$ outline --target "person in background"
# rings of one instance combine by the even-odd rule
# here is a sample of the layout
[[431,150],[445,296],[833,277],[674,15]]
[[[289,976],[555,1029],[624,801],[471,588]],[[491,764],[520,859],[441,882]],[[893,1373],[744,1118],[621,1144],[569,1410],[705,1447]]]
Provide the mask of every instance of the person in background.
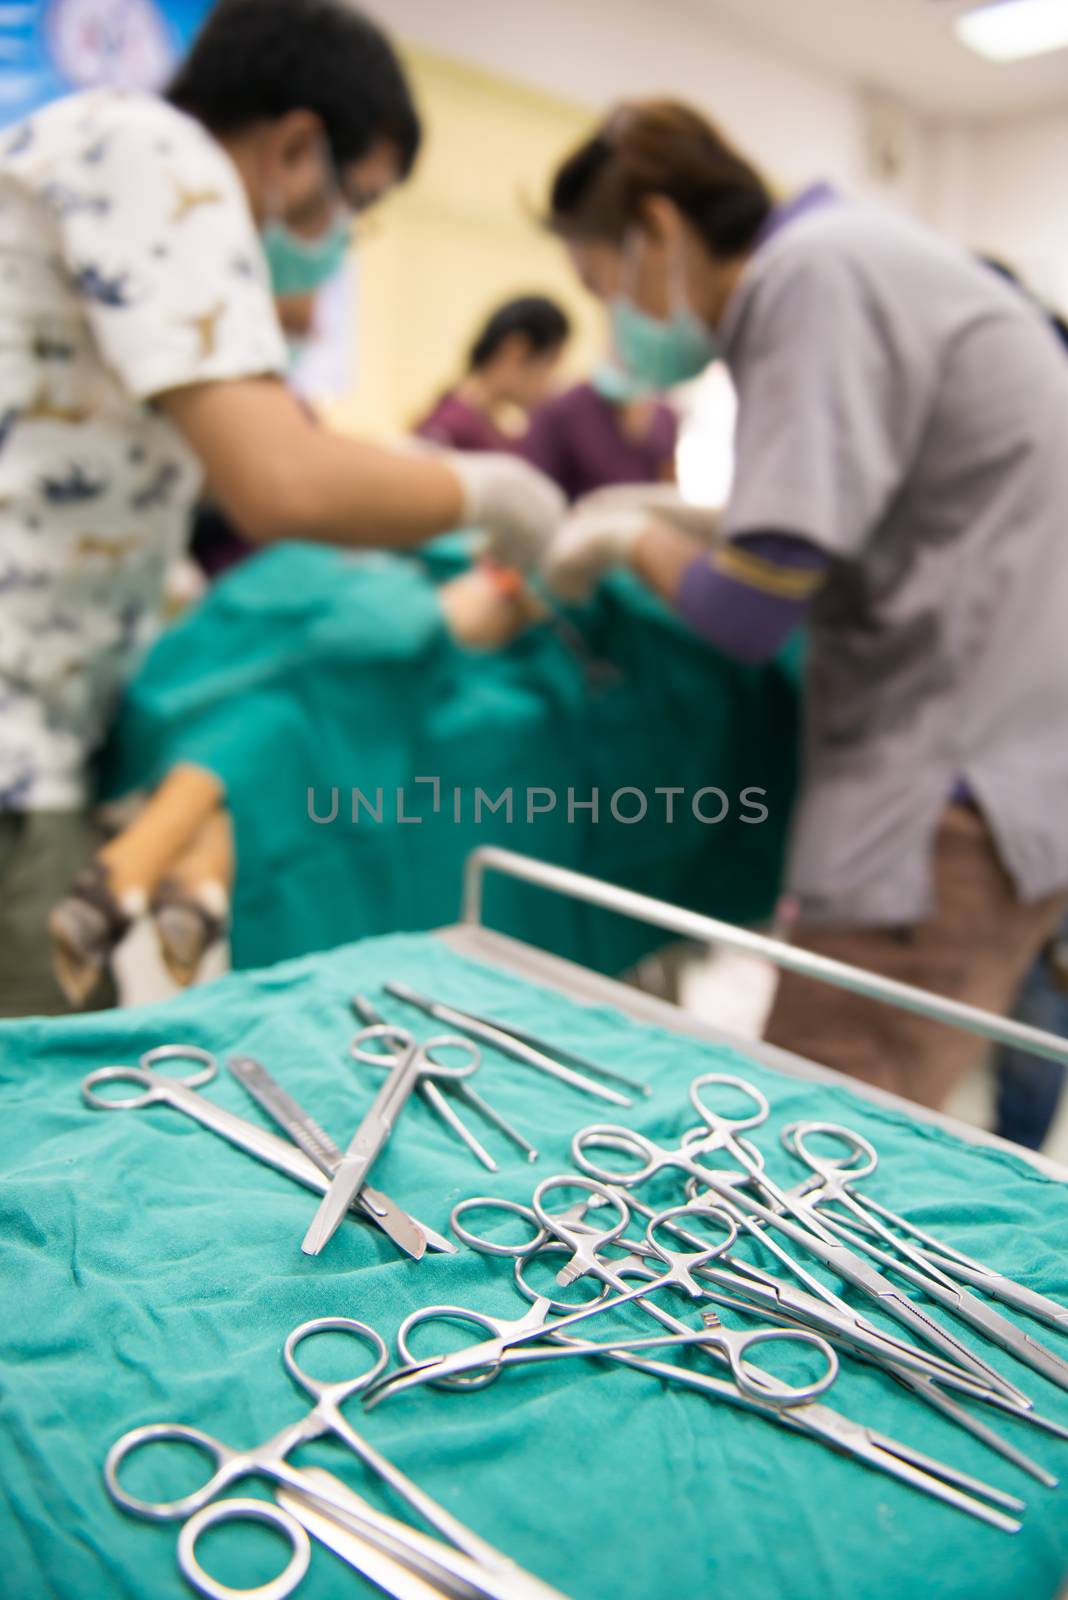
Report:
[[[1050,1133],[1063,1095],[1066,1073],[1062,1062],[1040,1058],[1010,1046],[998,1047],[994,1061],[995,1097],[994,1131],[1004,1138],[1028,1148],[1041,1149]],[[1046,946],[1027,973],[1012,1014],[1015,1020],[1068,1038],[1068,916],[1055,937]],[[1042,304],[1011,266],[988,255],[979,259],[1041,309],[1068,355],[1068,321]]]
[[604,361],[589,379],[544,402],[532,416],[530,426],[519,446],[521,455],[558,483],[570,502],[608,486],[674,481],[678,426],[674,411],[615,361]]
[[[1049,1135],[1062,1100],[1066,1070],[1060,1062],[1032,1055],[1010,1046],[1000,1046],[995,1057],[995,1110],[994,1131],[1004,1138],[1031,1149],[1041,1149]],[[1018,1021],[1068,1039],[1068,917],[1029,969],[1011,1015]]]
[[[514,456],[404,455],[339,436],[313,424],[282,380],[287,360],[260,236],[270,228],[328,242],[410,171],[420,143],[420,122],[399,59],[381,31],[344,0],[218,0],[166,99],[97,89],[50,104],[0,139],[0,245],[5,281],[0,317],[0,468],[0,1015],[66,1009],[51,970],[47,913],[94,847],[90,758],[105,735],[123,684],[159,619],[166,569],[188,540],[191,511],[203,489],[254,542],[303,539],[339,545],[410,547],[457,525],[484,527],[496,558],[520,570],[534,565],[565,504],[556,487]],[[143,908],[115,902],[99,883],[102,913],[122,923]]]
[[[802,787],[793,824],[787,887],[800,909],[793,938],[804,948],[1004,1015],[1029,967],[1068,909],[1068,565],[1063,548],[1068,485],[1068,364],[1044,317],[972,257],[914,221],[849,201],[821,184],[777,206],[760,174],[698,113],[668,101],[622,106],[556,172],[550,216],[586,286],[611,306],[616,352],[636,377],[658,387],[693,378],[722,355],[737,389],[736,470],[714,549],[633,509],[578,508],[550,544],[544,570],[559,594],[576,599],[613,563],[626,562],[714,646],[747,662],[769,661],[801,620],[809,622]],[[765,1035],[774,1043],[932,1107],[983,1057],[984,1041],[941,1024],[785,973]]]
[[504,451],[516,448],[516,419],[524,426],[531,413],[547,398],[571,331],[568,316],[554,300],[540,295],[527,295],[507,301],[488,318],[471,347],[464,378],[441,397],[414,430],[418,437],[461,452]]

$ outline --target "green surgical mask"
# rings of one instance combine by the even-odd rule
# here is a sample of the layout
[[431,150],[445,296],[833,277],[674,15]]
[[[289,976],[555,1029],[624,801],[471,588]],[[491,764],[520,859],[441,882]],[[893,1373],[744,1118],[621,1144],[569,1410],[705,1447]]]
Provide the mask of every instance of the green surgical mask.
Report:
[[351,243],[351,223],[347,215],[341,215],[319,239],[307,240],[281,222],[270,222],[263,228],[262,241],[270,272],[273,292],[279,296],[312,294],[341,269]]
[[717,337],[690,307],[685,290],[684,271],[681,260],[673,270],[672,311],[667,319],[656,318],[640,310],[626,294],[616,297],[611,304],[610,315],[615,355],[618,362],[635,381],[644,383],[650,389],[663,390],[694,379],[722,355],[721,346]]
[[638,378],[617,362],[608,360],[601,363],[591,374],[590,383],[595,392],[610,404],[623,405],[645,398],[651,391],[651,385]]

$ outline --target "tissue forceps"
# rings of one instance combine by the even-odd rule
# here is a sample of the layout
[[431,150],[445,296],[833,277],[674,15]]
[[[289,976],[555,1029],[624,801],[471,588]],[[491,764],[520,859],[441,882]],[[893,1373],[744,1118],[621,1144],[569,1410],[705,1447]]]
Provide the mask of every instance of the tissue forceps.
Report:
[[622,1107],[629,1107],[634,1103],[627,1095],[596,1081],[586,1072],[582,1072],[557,1060],[545,1050],[528,1043],[518,1034],[501,1025],[477,1017],[473,1014],[417,993],[402,983],[391,981],[384,986],[392,996],[422,1011],[436,1020],[458,1028],[509,1056],[586,1093]]
[[[108,1111],[136,1110],[155,1104],[167,1104],[236,1147],[321,1195],[326,1193],[331,1179],[296,1145],[222,1107],[195,1091],[215,1078],[219,1068],[213,1054],[196,1046],[164,1045],[143,1053],[137,1066],[107,1066],[91,1072],[81,1083],[82,1100],[93,1109]],[[408,1221],[418,1228],[428,1242],[432,1236],[440,1241],[435,1247],[453,1253],[449,1242],[413,1220],[382,1192],[365,1185],[351,1207],[385,1232],[404,1248]],[[142,1092],[118,1100],[96,1093],[98,1086],[111,1082],[128,1082],[140,1087]],[[196,1070],[180,1078],[156,1070],[163,1062],[193,1063]]]

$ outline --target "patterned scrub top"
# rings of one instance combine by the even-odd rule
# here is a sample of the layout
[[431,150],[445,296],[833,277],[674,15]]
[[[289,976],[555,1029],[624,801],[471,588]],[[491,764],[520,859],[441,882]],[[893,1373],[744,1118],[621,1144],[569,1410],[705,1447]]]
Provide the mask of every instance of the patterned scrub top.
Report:
[[285,351],[255,224],[238,174],[223,150],[199,124],[155,97],[101,90],[59,100],[4,134],[0,150],[0,810],[73,810],[86,802],[87,759],[101,741],[136,658],[158,627],[166,567],[183,549],[201,477],[198,461],[175,428],[152,405],[152,396],[189,384],[285,372]]

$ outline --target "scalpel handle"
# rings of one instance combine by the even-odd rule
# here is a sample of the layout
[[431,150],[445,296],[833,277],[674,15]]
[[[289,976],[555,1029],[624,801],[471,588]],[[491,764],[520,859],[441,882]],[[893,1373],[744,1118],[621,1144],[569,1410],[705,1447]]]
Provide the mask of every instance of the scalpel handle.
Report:
[[257,1060],[250,1057],[236,1056],[228,1061],[229,1070],[253,1098],[326,1175],[331,1178],[341,1160],[341,1152],[334,1142]]

